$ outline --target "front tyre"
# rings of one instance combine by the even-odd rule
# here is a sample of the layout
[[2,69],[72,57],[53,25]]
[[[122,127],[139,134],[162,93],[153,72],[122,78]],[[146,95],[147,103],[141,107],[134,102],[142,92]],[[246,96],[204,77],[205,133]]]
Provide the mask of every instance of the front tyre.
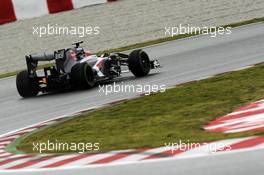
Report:
[[18,72],[16,79],[16,84],[19,95],[25,98],[32,97],[36,96],[39,92],[38,88],[38,84],[33,80],[29,77],[28,72],[29,71],[23,71],[19,73]]
[[151,65],[150,67],[150,62],[149,57],[146,52],[142,51],[144,50],[138,49],[140,50],[135,50],[130,53],[129,55],[128,62],[128,66],[131,72],[137,77],[142,77],[148,75],[148,74],[150,71]]
[[95,83],[94,80],[94,74],[92,68],[86,63],[78,63],[72,67],[71,72],[71,80],[73,87],[79,88],[83,88],[88,89],[93,87]]

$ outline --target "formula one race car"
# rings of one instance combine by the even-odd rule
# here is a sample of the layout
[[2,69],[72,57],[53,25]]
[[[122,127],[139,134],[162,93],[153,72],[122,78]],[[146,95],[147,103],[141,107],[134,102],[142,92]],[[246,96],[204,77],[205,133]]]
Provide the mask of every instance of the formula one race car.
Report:
[[[150,69],[158,68],[160,66],[158,60],[150,60],[146,52],[142,50],[134,50],[129,55],[122,53],[113,53],[111,54],[105,53],[99,57],[99,56],[94,55],[80,47],[81,41],[73,44],[74,48],[62,49],[50,54],[36,55],[30,55],[26,56],[27,70],[18,73],[16,80],[17,90],[22,97],[31,97],[35,96],[40,92],[45,93],[65,89],[85,88],[87,89],[92,88],[95,84],[118,77],[120,76],[123,71],[121,71],[121,66],[128,66],[129,70],[137,77],[142,77],[148,75]],[[55,59],[55,65],[53,66],[44,67],[44,72],[40,76],[37,70],[39,60],[40,61],[50,61]]]

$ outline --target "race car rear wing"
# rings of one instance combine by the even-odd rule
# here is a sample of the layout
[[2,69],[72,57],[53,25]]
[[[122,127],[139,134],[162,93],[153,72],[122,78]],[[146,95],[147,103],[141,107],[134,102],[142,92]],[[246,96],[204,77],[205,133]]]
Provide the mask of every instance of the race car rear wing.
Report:
[[45,53],[41,55],[30,55],[32,60],[37,61],[50,61],[55,59],[54,53],[51,53],[47,54]]
[[47,54],[45,53],[41,55],[29,55],[25,56],[27,65],[28,74],[31,76],[35,76],[36,74],[37,67],[38,65],[38,61],[50,61],[55,59],[54,53],[50,54]]

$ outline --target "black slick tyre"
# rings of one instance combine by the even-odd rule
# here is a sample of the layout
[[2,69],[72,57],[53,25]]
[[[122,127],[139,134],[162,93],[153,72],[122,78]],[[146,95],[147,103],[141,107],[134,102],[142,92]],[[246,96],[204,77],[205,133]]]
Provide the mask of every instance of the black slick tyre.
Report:
[[16,84],[19,95],[25,98],[37,96],[36,95],[39,93],[38,86],[37,82],[36,82],[30,78],[27,71],[23,71],[19,73],[18,73],[16,77]]
[[129,55],[128,62],[128,66],[131,72],[137,77],[142,77],[148,75],[148,74],[150,71],[150,62],[149,57],[146,52],[142,51],[144,50],[138,49],[140,50],[135,50],[130,53]]
[[78,88],[83,88],[88,89],[93,87],[95,83],[94,80],[94,74],[92,68],[86,63],[79,63],[75,65],[74,65],[71,70],[71,82],[73,87]]

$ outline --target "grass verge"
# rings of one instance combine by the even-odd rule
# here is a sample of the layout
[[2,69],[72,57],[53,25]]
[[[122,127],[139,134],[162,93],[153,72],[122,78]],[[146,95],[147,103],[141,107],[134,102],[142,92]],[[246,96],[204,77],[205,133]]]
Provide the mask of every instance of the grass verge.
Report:
[[[207,142],[223,139],[233,138],[264,134],[263,132],[252,132],[232,134],[214,133],[205,132],[201,127],[217,117],[231,112],[236,108],[244,105],[264,98],[264,83],[263,79],[264,71],[264,64],[252,68],[224,74],[211,78],[178,86],[163,93],[159,93],[131,100],[127,102],[113,106],[104,108],[95,112],[91,112],[36,132],[27,136],[19,142],[16,148],[22,152],[32,153],[32,142],[42,142],[47,143],[48,140],[52,142],[83,143],[100,143],[100,151],[118,150],[122,149],[164,146],[164,143],[172,142],[175,143],[181,141],[186,143],[190,142],[194,143]],[[57,151],[60,153],[69,151]]]
[[[190,33],[192,34],[186,34],[178,35],[171,37],[167,37],[158,39],[135,44],[119,48],[117,48],[101,51],[98,52],[97,55],[101,55],[101,54],[106,52],[110,53],[117,52],[122,52],[133,49],[140,48],[152,45],[176,40],[191,37],[199,34]],[[234,23],[222,26],[223,27],[231,27],[233,28],[245,25],[261,22],[264,22],[264,17],[260,18],[256,18],[249,20],[236,23]],[[0,74],[0,78],[3,78],[16,75],[16,74],[21,71],[15,71],[11,72]],[[48,65],[43,65],[38,68],[41,69],[46,66],[50,66],[50,64],[46,64]]]

